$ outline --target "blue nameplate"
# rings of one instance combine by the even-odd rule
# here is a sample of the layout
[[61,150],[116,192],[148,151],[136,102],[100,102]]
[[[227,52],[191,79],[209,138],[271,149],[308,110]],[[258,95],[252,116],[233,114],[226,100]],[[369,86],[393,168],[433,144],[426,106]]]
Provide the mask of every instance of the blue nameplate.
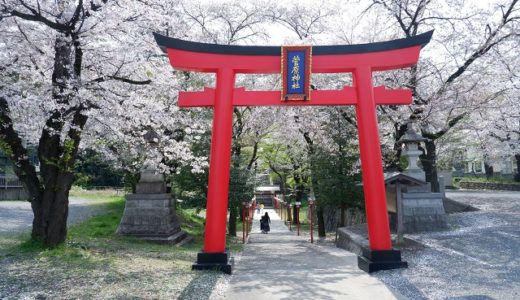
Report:
[[310,100],[310,94],[311,46],[293,46],[289,47],[282,47],[282,100]]

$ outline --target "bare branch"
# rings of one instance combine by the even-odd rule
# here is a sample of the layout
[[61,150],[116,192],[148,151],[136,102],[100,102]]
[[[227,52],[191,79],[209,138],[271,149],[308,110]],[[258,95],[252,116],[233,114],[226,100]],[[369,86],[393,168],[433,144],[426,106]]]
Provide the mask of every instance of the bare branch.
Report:
[[102,76],[104,77],[99,77],[90,81],[89,83],[94,83],[105,82],[109,79],[115,80],[130,84],[137,85],[146,85],[151,83],[153,81],[149,80],[141,80],[143,81],[138,80],[134,80],[127,78],[116,76]]
[[424,130],[421,130],[422,136],[431,140],[435,140],[443,136],[452,128],[462,120],[462,119],[469,113],[465,112],[461,114],[460,114],[448,121],[447,125],[443,129],[438,131],[434,133],[428,132]]
[[48,19],[41,15],[38,11],[24,3],[23,1],[19,1],[30,13],[26,13],[16,10],[12,10],[10,11],[4,8],[3,12],[11,15],[25,20],[38,22],[42,23],[51,28],[61,32],[69,32],[71,28],[67,25],[54,22]]

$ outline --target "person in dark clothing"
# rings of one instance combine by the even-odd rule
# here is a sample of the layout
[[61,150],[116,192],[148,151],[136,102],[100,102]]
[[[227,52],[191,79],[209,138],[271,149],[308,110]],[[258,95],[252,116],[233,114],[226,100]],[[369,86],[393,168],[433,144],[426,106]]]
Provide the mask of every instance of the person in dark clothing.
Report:
[[267,212],[266,212],[264,216],[261,217],[260,224],[261,229],[262,233],[263,233],[267,234],[270,230],[270,218]]

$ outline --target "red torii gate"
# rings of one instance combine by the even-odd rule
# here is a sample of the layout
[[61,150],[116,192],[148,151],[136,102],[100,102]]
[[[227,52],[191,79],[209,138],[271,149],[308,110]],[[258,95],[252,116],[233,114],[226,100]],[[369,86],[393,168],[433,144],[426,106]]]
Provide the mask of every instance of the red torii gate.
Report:
[[417,63],[421,48],[430,41],[433,31],[413,37],[384,42],[353,45],[312,46],[312,73],[352,73],[354,85],[338,90],[314,90],[310,101],[282,101],[281,91],[248,91],[241,87],[235,88],[235,73],[254,74],[272,74],[281,72],[281,48],[269,46],[239,46],[199,43],[172,38],[154,34],[156,41],[167,53],[171,64],[175,69],[189,71],[216,73],[216,88],[206,88],[202,91],[190,92],[179,92],[178,105],[182,107],[213,107],[214,111],[210,158],[210,164],[204,245],[203,251],[198,254],[197,263],[193,265],[193,269],[218,269],[231,274],[228,254],[225,249],[232,134],[233,106],[247,106],[356,105],[361,162],[370,248],[365,250],[362,256],[358,257],[358,266],[368,272],[393,268],[406,267],[406,262],[401,261],[400,251],[392,249],[386,203],[386,199],[376,111],[376,105],[394,105],[411,104],[412,95],[410,90],[387,90],[384,86],[372,87],[372,72],[411,67]]

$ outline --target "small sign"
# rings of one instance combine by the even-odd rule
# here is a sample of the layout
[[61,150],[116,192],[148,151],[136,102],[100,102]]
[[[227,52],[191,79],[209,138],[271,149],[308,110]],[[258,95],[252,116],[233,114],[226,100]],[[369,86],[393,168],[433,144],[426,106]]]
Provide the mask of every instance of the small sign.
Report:
[[312,46],[289,46],[287,47],[282,47],[282,100],[310,100],[310,86],[311,64],[311,58]]

